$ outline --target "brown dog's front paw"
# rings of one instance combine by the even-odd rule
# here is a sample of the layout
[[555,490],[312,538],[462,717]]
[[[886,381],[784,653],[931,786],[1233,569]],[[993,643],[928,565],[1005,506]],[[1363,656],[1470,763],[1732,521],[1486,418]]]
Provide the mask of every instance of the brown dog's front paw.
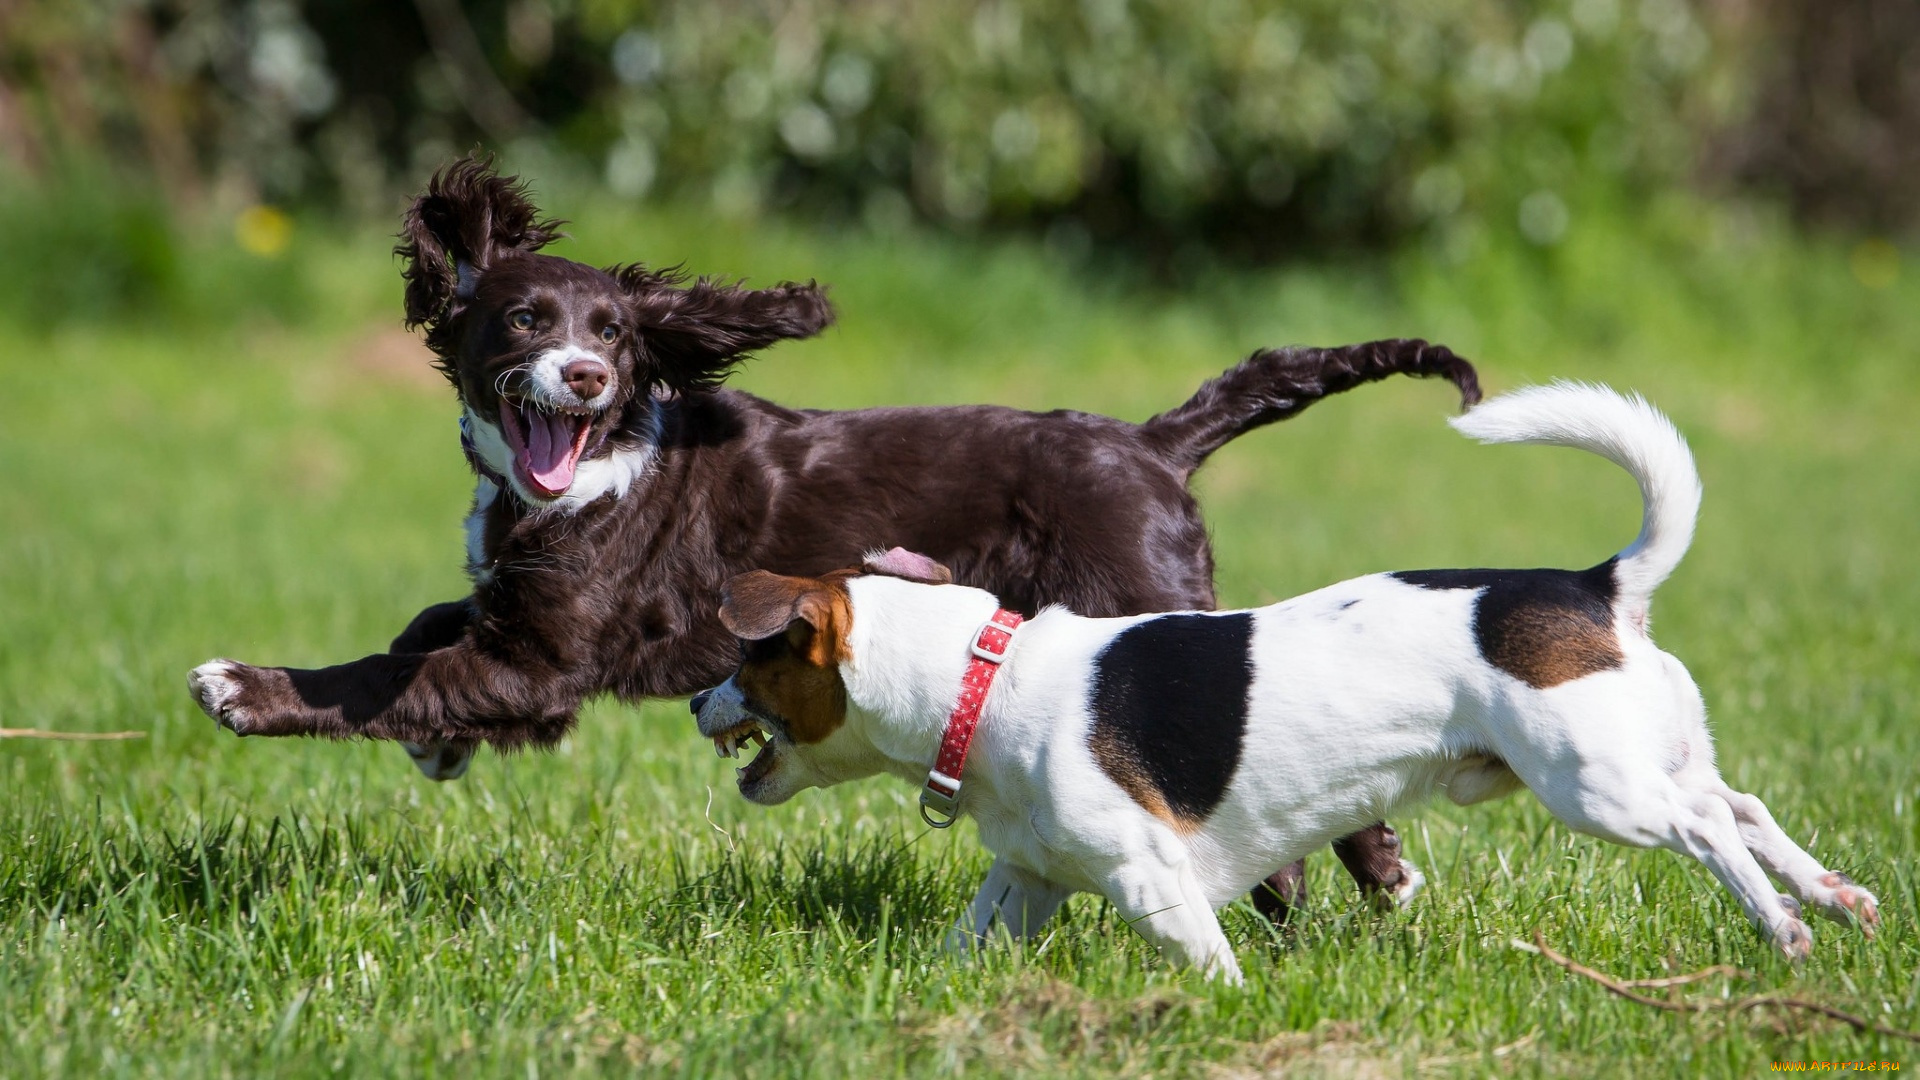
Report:
[[189,689],[203,711],[220,725],[240,735],[248,735],[258,716],[247,704],[250,666],[229,660],[215,659],[197,667],[189,673]]

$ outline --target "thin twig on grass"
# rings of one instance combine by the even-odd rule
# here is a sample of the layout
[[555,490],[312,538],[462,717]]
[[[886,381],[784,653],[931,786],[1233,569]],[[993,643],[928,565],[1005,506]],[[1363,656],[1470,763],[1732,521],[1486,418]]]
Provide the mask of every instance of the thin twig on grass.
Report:
[[1595,982],[1611,993],[1636,1003],[1668,1011],[1684,1013],[1743,1012],[1764,1008],[1806,1011],[1844,1023],[1857,1031],[1873,1033],[1920,1044],[1920,1033],[1894,1028],[1819,1002],[1773,994],[1762,994],[1737,999],[1705,1001],[1681,998],[1661,999],[1637,993],[1633,986],[1664,985],[1673,986],[1707,977],[1717,972],[1733,972],[1743,977],[1746,973],[1722,966],[1669,979],[1625,982],[1577,962],[1547,946],[1542,932],[1536,931],[1532,945],[1514,939],[1511,943],[1516,948],[1543,956],[1569,972]]
[[133,739],[145,737],[145,732],[131,731],[92,733],[52,731],[39,729],[22,729],[0,728],[0,738],[21,738],[66,741],[104,741]]
[[1684,985],[1718,976],[1734,979],[1754,979],[1753,974],[1730,965],[1716,965],[1711,967],[1692,972],[1670,977],[1635,980],[1618,980],[1620,985],[1628,987],[1661,989]]

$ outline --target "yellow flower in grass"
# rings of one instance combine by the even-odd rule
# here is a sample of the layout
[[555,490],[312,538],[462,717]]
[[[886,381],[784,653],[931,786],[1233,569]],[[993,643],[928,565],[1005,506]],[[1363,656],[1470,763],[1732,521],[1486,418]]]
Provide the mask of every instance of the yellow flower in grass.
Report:
[[284,253],[290,242],[293,225],[291,218],[283,210],[267,205],[254,205],[245,209],[237,216],[234,226],[235,239],[241,248],[252,254],[265,258],[274,258]]
[[1885,239],[1873,238],[1861,242],[1852,251],[1849,261],[1853,276],[1864,286],[1876,290],[1889,288],[1897,282],[1900,271],[1900,253],[1897,247]]

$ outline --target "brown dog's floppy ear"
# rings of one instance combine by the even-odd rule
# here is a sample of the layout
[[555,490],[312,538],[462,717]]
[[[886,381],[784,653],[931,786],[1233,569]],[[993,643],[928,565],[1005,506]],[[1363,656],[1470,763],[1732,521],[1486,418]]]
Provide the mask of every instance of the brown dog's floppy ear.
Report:
[[952,572],[945,566],[924,555],[895,547],[883,552],[870,553],[864,557],[862,567],[866,573],[890,576],[925,584],[939,585],[950,584],[953,580]]
[[782,633],[796,620],[806,618],[806,609],[818,607],[803,603],[808,594],[819,589],[821,584],[809,579],[780,576],[763,570],[756,570],[734,577],[724,588],[719,617],[726,629],[738,638],[751,641],[766,640]]
[[760,291],[702,278],[682,288],[688,278],[676,268],[657,271],[634,265],[609,269],[632,299],[642,346],[653,363],[652,380],[678,392],[715,390],[746,353],[783,340],[814,336],[831,323],[835,313],[817,283],[785,283]]
[[504,250],[535,251],[559,237],[560,220],[542,220],[518,177],[498,175],[491,156],[470,155],[438,171],[405,213],[396,254],[404,260],[406,322],[410,328],[428,324],[431,331],[459,301],[471,297],[475,278]]

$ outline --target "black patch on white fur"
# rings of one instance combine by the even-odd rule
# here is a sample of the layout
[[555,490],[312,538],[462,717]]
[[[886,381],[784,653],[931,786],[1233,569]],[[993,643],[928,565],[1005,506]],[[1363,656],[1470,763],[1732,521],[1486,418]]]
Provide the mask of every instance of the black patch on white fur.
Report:
[[1094,721],[1088,744],[1103,770],[1145,809],[1184,825],[1204,820],[1222,799],[1241,759],[1253,672],[1251,650],[1252,614],[1236,613],[1223,615],[1185,614],[1163,616],[1132,626],[1117,636],[1097,658],[1090,703]]
[[1393,578],[1424,589],[1480,589],[1474,609],[1474,631],[1478,649],[1488,663],[1539,689],[1621,666],[1624,661],[1614,629],[1614,559],[1583,572],[1552,569],[1506,570],[1471,569],[1394,572]]

